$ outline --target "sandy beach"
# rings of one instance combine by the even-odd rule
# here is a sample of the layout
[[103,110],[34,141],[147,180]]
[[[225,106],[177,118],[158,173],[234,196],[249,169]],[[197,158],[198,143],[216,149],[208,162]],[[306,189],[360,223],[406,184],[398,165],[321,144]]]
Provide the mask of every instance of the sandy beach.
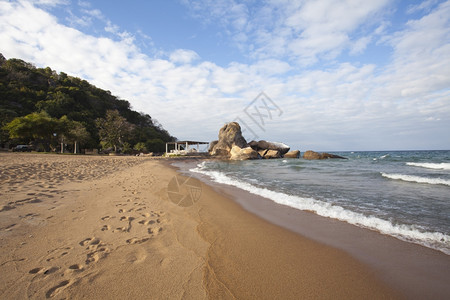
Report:
[[[112,157],[0,153],[0,192],[0,299],[125,299],[369,299],[402,299],[402,294],[382,281],[374,270],[343,251],[312,240],[262,219],[248,212],[228,197],[196,179],[182,177],[165,161],[142,157]],[[186,198],[178,198],[172,184],[178,184],[178,195],[191,195]],[[194,194],[190,187],[197,187]]]

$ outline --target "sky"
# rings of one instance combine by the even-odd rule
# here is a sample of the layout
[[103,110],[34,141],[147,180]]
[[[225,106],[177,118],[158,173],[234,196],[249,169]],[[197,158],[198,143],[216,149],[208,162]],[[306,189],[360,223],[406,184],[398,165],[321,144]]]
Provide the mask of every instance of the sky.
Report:
[[84,79],[122,99],[128,100],[134,110],[149,114],[174,136],[181,140],[211,141],[217,138],[219,129],[227,122],[236,121],[240,123],[245,138],[249,141],[253,139],[283,142],[300,151],[415,150],[450,149],[450,1],[350,0],[166,0],[138,1],[30,0],[10,1],[0,0],[0,52],[7,58],[20,58],[39,67],[50,67],[54,70]]

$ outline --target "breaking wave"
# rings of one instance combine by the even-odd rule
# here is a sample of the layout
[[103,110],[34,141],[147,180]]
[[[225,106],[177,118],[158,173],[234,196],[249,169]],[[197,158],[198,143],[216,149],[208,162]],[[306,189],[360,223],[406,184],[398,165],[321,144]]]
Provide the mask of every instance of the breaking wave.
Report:
[[432,184],[437,185],[437,184],[450,186],[450,180],[443,179],[439,178],[435,178],[423,177],[411,175],[397,174],[393,174],[381,173],[382,176],[387,178],[389,179],[406,181],[407,182],[411,182],[428,184]]
[[450,163],[423,163],[407,162],[406,165],[425,168],[431,169],[446,170],[450,170]]

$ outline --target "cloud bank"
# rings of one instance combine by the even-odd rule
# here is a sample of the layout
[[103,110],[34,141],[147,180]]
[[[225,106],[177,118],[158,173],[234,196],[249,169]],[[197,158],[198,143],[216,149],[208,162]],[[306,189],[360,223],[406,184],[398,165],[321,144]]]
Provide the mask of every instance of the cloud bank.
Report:
[[[230,61],[225,67],[204,59],[193,49],[160,50],[156,48],[157,41],[151,41],[151,50],[140,48],[144,33],[130,33],[111,23],[102,12],[91,8],[88,2],[79,2],[85,13],[77,15],[70,9],[74,6],[65,0],[24,1],[0,1],[0,51],[8,58],[15,57],[86,79],[101,88],[130,101],[134,109],[148,113],[159,121],[172,134],[182,139],[213,140],[223,123],[239,118],[249,127],[246,133],[260,138],[283,141],[298,149],[335,150],[450,149],[450,65],[450,2],[426,1],[416,6],[392,7],[391,1],[290,1],[276,0],[253,3],[229,0],[213,1],[182,1],[189,15],[206,23],[217,20],[226,37],[246,59],[246,63]],[[264,126],[257,126],[248,113],[255,110],[251,103],[262,90],[283,112],[266,118]],[[395,10],[404,9],[407,17],[401,26],[392,27],[391,23]],[[52,11],[59,7],[69,11],[70,20],[59,20]],[[83,29],[94,24],[101,29],[94,33]]]

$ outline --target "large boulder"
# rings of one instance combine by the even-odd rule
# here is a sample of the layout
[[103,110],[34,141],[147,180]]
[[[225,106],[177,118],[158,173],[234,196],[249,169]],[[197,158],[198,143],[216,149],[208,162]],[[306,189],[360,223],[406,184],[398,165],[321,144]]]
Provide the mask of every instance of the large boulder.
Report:
[[268,150],[266,149],[262,150],[257,151],[260,157],[263,158],[264,158],[264,157]]
[[280,158],[282,157],[281,153],[277,150],[269,150],[271,149],[267,150],[264,156],[262,157],[265,159],[271,159]]
[[270,142],[263,140],[259,140],[261,141],[251,141],[248,145],[257,151],[264,150],[274,150],[279,151],[280,155],[284,155],[286,153],[290,150],[290,147],[285,144],[277,142]]
[[290,151],[285,154],[284,153],[284,158],[299,158],[300,154],[300,151],[298,150],[292,150],[294,151]]
[[309,150],[305,152],[303,156],[304,159],[311,160],[321,159],[321,154],[317,152],[310,150]]
[[230,159],[233,160],[242,160],[257,159],[258,157],[258,152],[257,152],[250,147],[242,148],[236,145],[234,145],[231,150],[230,153]]
[[313,151],[309,150],[304,153],[303,158],[308,160],[327,159],[332,158],[347,159],[347,158],[340,156],[328,153],[320,153]]
[[212,141],[209,145],[209,147],[208,151],[211,152],[212,152],[212,151],[217,144],[218,142],[218,140],[214,140],[216,141]]
[[239,148],[243,148],[247,147],[247,143],[245,139],[242,135],[240,125],[236,122],[232,122],[227,124],[226,124],[220,129],[219,134],[219,139],[210,149],[210,154],[213,155],[226,156],[230,156],[230,151],[234,145],[238,146]]

